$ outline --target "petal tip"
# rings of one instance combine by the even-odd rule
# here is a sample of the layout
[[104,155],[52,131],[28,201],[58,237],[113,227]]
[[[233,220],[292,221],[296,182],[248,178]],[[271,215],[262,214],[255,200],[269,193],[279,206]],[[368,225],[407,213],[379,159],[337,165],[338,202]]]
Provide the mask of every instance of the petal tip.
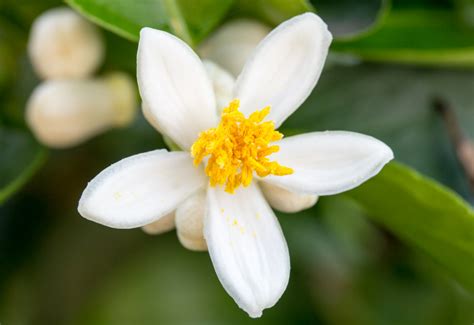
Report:
[[[78,210],[80,215],[89,220],[112,228],[123,229],[137,228],[158,220],[173,211],[180,202],[203,186],[204,177],[192,165],[192,161],[188,154],[183,152],[171,152],[161,149],[132,156],[115,163],[103,170],[91,181],[87,185],[79,201]],[[187,183],[188,186],[179,186]],[[182,177],[182,181],[177,181]]]
[[99,215],[95,214],[88,204],[87,200],[90,195],[91,190],[89,184],[88,185],[82,194],[78,204],[77,210],[80,215],[85,219],[102,225],[107,227],[120,229],[121,228],[128,228],[126,227],[121,227],[115,224],[105,221],[108,219],[102,217]]
[[95,185],[93,181],[90,181],[87,185],[80,198],[77,209],[78,213],[85,219],[102,225],[107,227],[119,229],[125,229],[132,228],[125,225],[118,224],[108,221],[107,217],[100,214],[101,213],[94,212],[94,208],[90,202],[90,198],[92,197]]
[[379,154],[380,156],[380,164],[381,168],[386,164],[392,160],[394,159],[394,153],[393,151],[387,144],[380,140],[376,138],[372,137],[369,138],[371,138],[376,141],[377,141],[380,146]]
[[386,144],[382,141],[373,137],[369,136],[367,136],[378,142],[379,146],[380,145],[378,154],[373,155],[378,158],[374,158],[374,166],[371,173],[368,173],[365,180],[362,180],[359,185],[366,181],[367,180],[377,175],[384,167],[387,164],[392,160],[394,159],[394,154],[391,148]]
[[151,34],[157,32],[159,32],[160,31],[149,27],[142,27],[140,31],[140,39],[143,39],[141,38],[146,37]]
[[310,12],[306,12],[306,13],[301,14],[292,18],[296,21],[307,21],[315,24],[323,32],[324,32],[326,37],[330,40],[332,40],[332,33],[330,32],[327,24],[321,17],[314,13]]
[[[219,279],[227,293],[231,296],[240,308],[253,318],[257,318],[261,316],[264,309],[274,306],[282,296],[288,284],[290,272],[290,260],[287,245],[275,215],[266,202],[258,187],[252,184],[248,189],[237,191],[232,197],[220,189],[208,188],[206,208],[207,212],[204,219],[204,234],[207,242],[212,263]],[[224,215],[232,215],[234,220],[221,217]],[[252,211],[255,213],[249,215],[246,211]]]
[[[279,162],[305,172],[296,173],[282,178],[270,178],[266,180],[271,183],[296,192],[318,195],[332,195],[353,189],[378,174],[388,162],[395,158],[392,149],[385,143],[371,136],[347,131],[328,131],[324,132],[315,132],[289,137],[280,142],[281,151],[286,154],[277,156]],[[304,157],[303,161],[308,158],[308,151],[318,152],[318,158],[312,163],[304,163],[286,157]]]
[[150,49],[151,44],[154,44],[161,41],[159,40],[165,38],[178,39],[175,36],[167,32],[160,30],[148,27],[143,27],[140,31],[139,44],[138,48],[137,55],[140,55],[143,51],[145,45],[145,49]]
[[272,111],[266,119],[274,121],[277,127],[303,103],[317,84],[325,63],[332,37],[325,22],[318,16],[312,13],[306,13],[294,17],[280,24],[261,41],[248,59],[236,82],[234,93],[236,98],[240,98],[242,111],[249,114],[253,107],[264,107],[268,104],[272,104]]
[[389,146],[386,146],[385,159],[386,159],[385,164],[389,162],[395,158],[394,154],[392,150]]
[[137,55],[137,80],[139,91],[145,107],[145,116],[151,124],[174,141],[179,147],[188,149],[195,140],[199,132],[214,126],[217,124],[216,106],[214,93],[211,82],[200,59],[190,46],[177,37],[167,32],[149,28],[141,28]]
[[263,311],[260,309],[255,309],[257,310],[247,311],[246,311],[251,318],[259,318],[263,315]]

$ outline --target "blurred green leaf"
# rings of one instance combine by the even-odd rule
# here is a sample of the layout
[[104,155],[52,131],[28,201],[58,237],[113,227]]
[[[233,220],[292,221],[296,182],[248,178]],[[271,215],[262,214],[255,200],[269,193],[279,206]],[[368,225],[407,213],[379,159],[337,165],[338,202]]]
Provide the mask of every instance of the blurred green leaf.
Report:
[[232,4],[233,0],[205,0],[201,1],[185,0],[147,0],[138,2],[125,0],[65,0],[68,4],[98,24],[130,40],[137,41],[139,37],[139,32],[142,27],[150,27],[172,32],[190,44],[195,44],[204,38],[219,22],[226,14]]
[[132,77],[136,75],[136,57],[138,45],[137,43],[121,37],[111,32],[105,31],[103,32],[106,43],[106,51],[104,63],[101,69],[101,73],[113,71],[120,71],[129,73]]
[[474,31],[469,29],[460,18],[454,7],[448,3],[432,1],[418,1],[412,2],[400,0],[393,0],[392,6],[386,6],[386,11],[381,17],[380,23],[365,33],[348,38],[336,39],[331,49],[337,52],[348,53],[355,55],[365,60],[433,65],[462,66],[474,66]]
[[280,221],[290,248],[292,263],[292,274],[300,272],[308,275],[308,279],[317,308],[325,320],[322,324],[397,324],[412,325],[427,324],[434,325],[457,324],[471,324],[474,314],[472,299],[456,286],[453,286],[453,280],[429,256],[415,252],[386,231],[382,231],[370,220],[360,204],[347,195],[322,197],[314,208],[292,215],[281,216]]
[[471,27],[474,27],[474,1],[472,0],[454,0],[454,2],[458,11],[458,13],[463,20],[467,24]]
[[30,27],[34,19],[47,9],[54,7],[63,5],[61,1],[57,0],[24,0],[20,1],[14,0],[2,0],[0,3],[0,20],[7,20],[11,25],[15,25],[24,36],[27,36]]
[[245,16],[249,16],[263,20],[272,25],[276,25],[296,15],[311,11],[315,11],[309,0],[294,0],[290,1],[284,0],[235,0],[237,1],[235,5],[236,14]]
[[441,265],[462,284],[474,293],[474,228],[474,209],[453,192],[409,168],[397,163],[389,163],[378,176],[346,194],[354,199],[365,208],[369,217],[376,222],[382,225],[402,239],[425,252]]
[[472,99],[472,89],[474,89],[474,73],[467,71],[433,70],[381,65],[358,65],[350,67],[333,67],[324,71],[317,86],[308,99],[283,125],[284,135],[288,134],[285,129],[291,129],[299,133],[311,131],[334,130],[348,130],[372,135],[388,144],[394,151],[396,159],[406,164],[454,189],[466,198],[472,198],[469,193],[468,183],[457,161],[456,154],[449,140],[446,129],[441,118],[433,109],[433,99],[437,97],[444,98],[453,108],[464,131],[470,139],[474,139],[474,107]]
[[46,156],[46,150],[39,145],[28,133],[21,131],[0,128],[0,204],[2,203],[18,190],[39,168],[45,160]]
[[[2,41],[0,36],[0,90],[2,94],[4,93],[3,89],[7,87],[9,83],[13,76],[12,66],[13,66],[15,62],[12,51],[11,51],[9,45]],[[3,97],[3,95],[0,95],[0,101]]]
[[390,0],[361,0],[357,1],[349,0],[340,0],[336,1],[328,0],[313,0],[312,2],[316,8],[318,13],[328,25],[331,32],[336,39],[340,39],[346,37],[352,37],[371,30],[376,27],[385,19],[385,15],[389,12]]

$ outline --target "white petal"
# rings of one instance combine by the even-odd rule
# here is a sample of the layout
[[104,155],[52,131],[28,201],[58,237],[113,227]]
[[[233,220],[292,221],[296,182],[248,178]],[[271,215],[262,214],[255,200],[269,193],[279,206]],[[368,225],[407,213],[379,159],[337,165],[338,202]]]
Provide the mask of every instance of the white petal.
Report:
[[273,208],[282,212],[289,213],[293,213],[301,211],[309,208],[315,205],[318,199],[317,195],[302,193],[293,192],[278,186],[268,183],[264,181],[260,181],[259,185],[265,197],[268,202]]
[[222,68],[218,65],[211,61],[205,60],[203,62],[209,77],[212,82],[216,100],[217,106],[217,113],[219,117],[223,108],[227,106],[233,98],[233,89],[235,84],[235,80],[233,76],[228,72]]
[[200,47],[198,51],[201,57],[214,61],[237,77],[242,70],[246,61],[259,43],[270,31],[269,27],[255,20],[245,19],[237,19],[225,24],[209,37]]
[[91,181],[83,193],[79,203],[78,211],[85,218],[113,228],[131,228],[143,226],[157,220],[173,211],[177,205],[204,185],[206,180],[205,175],[200,169],[194,167],[189,153],[183,152],[169,152],[165,150],[156,150],[126,158],[108,167]]
[[179,205],[176,211],[176,221],[177,235],[183,246],[191,250],[198,251],[207,251],[207,245],[203,233],[203,223],[205,211],[206,197],[206,193],[204,190],[200,190],[187,199]]
[[280,151],[270,156],[274,160],[285,166],[293,168],[294,174],[283,176],[268,176],[264,180],[292,191],[320,195],[330,195],[346,191],[356,187],[378,173],[387,162],[393,159],[393,152],[386,144],[372,137],[358,133],[341,131],[326,131],[309,133],[285,138],[277,143],[280,147]]
[[142,106],[142,111],[144,116],[149,123],[160,133],[164,133],[163,132],[159,123],[153,114],[150,108],[143,102],[141,108]]
[[156,235],[164,233],[169,231],[175,228],[175,215],[174,211],[157,220],[142,227],[142,230],[146,233],[150,235]]
[[144,106],[148,109],[147,116],[153,115],[154,125],[158,124],[161,130],[183,149],[188,149],[196,139],[200,131],[213,127],[217,124],[216,105],[212,85],[199,58],[187,44],[169,33],[144,27],[141,31],[137,57],[137,78]]
[[257,185],[253,184],[246,188],[239,188],[234,194],[230,194],[219,188],[208,188],[207,209],[204,226],[205,236],[212,261],[218,277],[225,289],[238,305],[252,317],[260,317],[263,309],[271,307],[279,300],[287,285],[289,277],[290,265],[288,249],[282,232],[278,222],[273,212],[263,197]]
[[275,121],[277,127],[302,104],[312,91],[318,80],[324,64],[332,37],[325,24],[316,14],[306,13],[295,17],[281,24],[268,35],[259,45],[245,66],[237,81],[234,97],[241,100],[241,109],[246,115],[270,105],[272,109],[266,119]]

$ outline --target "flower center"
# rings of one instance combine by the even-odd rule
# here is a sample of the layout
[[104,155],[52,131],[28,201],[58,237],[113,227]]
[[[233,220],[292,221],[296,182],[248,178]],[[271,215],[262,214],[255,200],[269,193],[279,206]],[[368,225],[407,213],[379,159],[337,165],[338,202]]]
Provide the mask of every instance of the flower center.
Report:
[[245,188],[251,183],[254,170],[259,177],[271,175],[282,176],[292,174],[293,170],[270,160],[267,156],[279,151],[279,146],[269,143],[282,139],[283,134],[275,130],[274,121],[262,122],[271,110],[269,106],[253,113],[247,118],[238,110],[240,102],[235,98],[223,111],[220,122],[217,127],[209,129],[200,133],[198,138],[191,148],[191,154],[194,158],[194,164],[198,165],[205,157],[210,155],[205,170],[210,179],[210,186],[225,185],[225,191],[231,193],[242,184]]

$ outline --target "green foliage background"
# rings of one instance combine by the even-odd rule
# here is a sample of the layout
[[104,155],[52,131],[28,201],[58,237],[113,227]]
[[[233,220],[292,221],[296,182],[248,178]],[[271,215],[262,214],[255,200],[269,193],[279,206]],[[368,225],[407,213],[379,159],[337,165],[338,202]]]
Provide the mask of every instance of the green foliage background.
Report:
[[0,324],[147,324],[240,323],[401,324],[469,324],[474,322],[474,226],[473,197],[441,119],[433,110],[433,99],[442,97],[452,106],[466,135],[474,140],[474,21],[471,1],[427,0],[306,1],[302,0],[141,0],[66,0],[67,4],[102,27],[107,44],[107,56],[101,72],[119,69],[134,75],[138,32],[143,25],[171,31],[195,47],[221,24],[236,17],[251,17],[273,25],[305,11],[317,11],[328,23],[335,36],[327,66],[316,89],[304,105],[282,126],[285,134],[330,129],[342,129],[366,133],[381,139],[393,148],[397,161],[388,165],[379,175],[362,186],[343,195],[322,198],[314,208],[294,215],[278,214],[291,252],[292,273],[288,289],[278,304],[257,320],[250,320],[224,292],[217,279],[207,254],[189,252],[180,246],[174,233],[153,237],[136,230],[122,231],[105,228],[82,219],[76,211],[77,201],[88,180],[109,164],[129,155],[166,146],[161,137],[140,116],[129,128],[111,131],[71,150],[53,151],[41,147],[26,128],[23,117],[25,102],[38,81],[26,57],[25,48],[31,23],[43,10],[62,4],[54,0],[24,1],[3,0],[0,8]]

